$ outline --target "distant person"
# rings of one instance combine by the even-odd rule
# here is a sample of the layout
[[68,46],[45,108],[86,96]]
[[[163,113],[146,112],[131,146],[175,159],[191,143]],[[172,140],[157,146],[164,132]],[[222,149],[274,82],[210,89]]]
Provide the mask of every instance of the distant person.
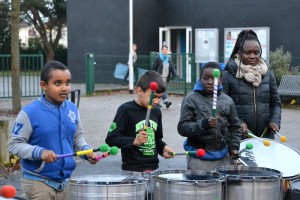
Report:
[[212,115],[214,84],[213,70],[218,69],[221,73],[221,68],[218,63],[212,62],[208,62],[200,69],[200,78],[197,82],[192,92],[185,97],[182,102],[179,122],[177,128],[179,134],[187,138],[184,142],[184,149],[187,151],[195,151],[198,149],[204,149],[206,153],[204,157],[199,158],[192,155],[187,155],[187,168],[190,170],[213,170],[218,167],[237,163],[235,161],[238,157],[238,153],[240,145],[241,134],[240,130],[240,126],[235,106],[231,98],[227,95],[221,92],[222,88],[221,84],[222,80],[222,77],[219,78],[217,100],[217,114],[215,118]]
[[[156,57],[152,66],[152,70],[156,71],[157,72],[162,76],[165,83],[167,83],[169,82],[171,78],[171,74],[177,78],[180,78],[177,73],[171,61],[170,55],[169,54],[168,47],[165,45],[163,45],[161,51],[161,53]],[[171,106],[172,102],[168,100],[167,94],[165,91],[162,97],[163,101],[163,102],[166,106],[166,108],[169,108]],[[157,105],[160,107],[160,104]]]
[[134,42],[132,45],[132,50],[131,52],[132,56],[131,58],[129,53],[128,64],[127,62],[128,66],[128,69],[126,74],[125,75],[123,85],[127,85],[128,83],[127,84],[127,79],[129,75],[129,69],[130,59],[132,59],[132,63],[134,71],[134,75],[135,79],[134,82],[136,82],[138,78],[138,69],[136,65],[137,57],[137,52],[136,54],[137,46]]
[[268,70],[268,67],[265,61],[261,58],[262,50],[260,42],[256,34],[253,30],[242,30],[239,34],[235,45],[229,60],[224,70],[223,77],[223,92],[229,95],[233,100],[236,106],[237,112],[241,121],[242,130],[244,134],[243,137],[246,138],[248,130],[259,137],[274,138],[274,133],[280,129],[281,115],[281,101],[277,89],[276,79],[272,72]]
[[[76,166],[76,162],[73,157],[69,157],[57,159],[57,154],[64,154],[84,150],[91,149],[91,146],[85,141],[79,113],[75,104],[66,99],[70,91],[71,74],[68,68],[58,61],[50,61],[42,68],[40,85],[45,93],[39,98],[23,108],[17,116],[8,145],[9,152],[21,158],[22,173],[21,184],[25,199],[44,200],[65,200],[69,199],[68,188],[68,180]],[[96,164],[95,155],[94,153],[82,157],[92,164]]]
[[[135,92],[137,96],[135,100],[124,103],[118,109],[112,123],[106,138],[106,143],[111,146],[116,146],[121,149],[122,159],[122,173],[125,175],[132,175],[145,177],[151,181],[147,185],[148,194],[152,193],[154,188],[151,173],[158,168],[159,161],[158,154],[167,159],[174,157],[168,153],[174,151],[162,140],[163,136],[162,115],[160,108],[155,107],[158,103],[166,88],[162,78],[157,72],[149,71],[141,76],[136,85]],[[151,92],[152,92],[149,86],[151,82],[155,82],[158,84],[158,88],[155,93],[154,96],[151,113],[149,121],[148,129],[144,130],[146,115]]]

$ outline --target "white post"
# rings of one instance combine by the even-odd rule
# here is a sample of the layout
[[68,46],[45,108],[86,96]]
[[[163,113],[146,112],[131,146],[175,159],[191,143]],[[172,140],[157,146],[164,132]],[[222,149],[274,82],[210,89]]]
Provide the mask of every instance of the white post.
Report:
[[133,71],[132,54],[133,36],[133,3],[132,1],[134,0],[129,0],[129,57],[128,61],[129,73],[129,90],[131,94],[133,91]]

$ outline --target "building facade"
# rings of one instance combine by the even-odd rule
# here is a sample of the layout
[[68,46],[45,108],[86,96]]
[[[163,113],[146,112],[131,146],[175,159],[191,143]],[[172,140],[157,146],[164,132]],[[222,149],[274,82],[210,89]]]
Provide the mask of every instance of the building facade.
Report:
[[[171,49],[172,53],[183,53],[187,52],[191,53],[195,53],[195,30],[203,28],[213,28],[219,30],[218,47],[220,53],[219,62],[223,62],[222,53],[224,49],[224,29],[229,28],[252,27],[269,27],[270,33],[270,51],[274,51],[278,47],[283,46],[285,51],[289,51],[292,53],[294,65],[300,65],[300,47],[297,41],[300,34],[300,2],[297,0],[260,0],[252,1],[230,0],[225,1],[215,0],[208,1],[198,0],[133,0],[133,42],[139,46],[137,51],[139,55],[148,55],[152,51],[158,51],[162,42],[168,42]],[[73,82],[85,82],[85,53],[94,53],[94,55],[119,55],[128,56],[129,48],[129,0],[93,0],[85,1],[77,0],[67,1],[68,52],[68,64],[73,74]],[[111,72],[115,66],[113,65],[101,69],[101,66],[97,66],[96,72],[96,76],[105,76],[97,82],[106,82],[114,78]],[[125,58],[119,62],[128,62]]]

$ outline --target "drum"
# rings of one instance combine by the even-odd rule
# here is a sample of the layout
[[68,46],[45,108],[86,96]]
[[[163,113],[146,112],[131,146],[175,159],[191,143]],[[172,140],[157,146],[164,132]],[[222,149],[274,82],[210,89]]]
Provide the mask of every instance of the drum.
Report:
[[224,166],[216,169],[215,171],[220,173],[225,176],[225,186],[223,190],[223,200],[260,200],[264,199],[281,200],[282,198],[282,193],[280,188],[281,182],[281,172],[272,169],[266,168],[255,167],[243,166]]
[[299,200],[300,198],[300,179],[292,181],[291,185],[291,189],[290,187],[285,194],[284,200]]
[[127,200],[145,200],[145,188],[146,184],[145,180],[141,177],[134,176],[114,175],[96,175],[94,176],[83,176],[71,178],[69,181],[70,200],[114,200],[118,199]]
[[155,186],[154,189],[154,199],[157,200],[201,200],[214,200],[218,199],[221,200],[222,194],[222,182],[225,180],[221,174],[214,172],[210,172],[186,170],[164,170],[155,172],[154,177]]
[[271,145],[267,147],[259,139],[247,139],[242,141],[240,145],[240,149],[246,148],[247,143],[253,143],[253,149],[249,149],[241,153],[239,160],[246,166],[253,166],[264,167],[274,169],[280,171],[282,174],[284,182],[284,192],[291,186],[291,181],[296,179],[300,174],[300,153],[295,149],[288,145],[271,139],[266,139],[271,142]]

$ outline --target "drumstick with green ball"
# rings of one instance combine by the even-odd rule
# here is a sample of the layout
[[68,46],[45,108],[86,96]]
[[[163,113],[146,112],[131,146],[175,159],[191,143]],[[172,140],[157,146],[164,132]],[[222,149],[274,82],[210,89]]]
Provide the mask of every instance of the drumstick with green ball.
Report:
[[267,146],[267,147],[271,145],[270,141],[268,140],[264,140],[258,137],[249,131],[247,133],[248,135],[261,141],[261,143],[262,141],[264,145]]
[[104,158],[105,158],[110,155],[117,155],[119,150],[117,147],[114,146],[110,148],[109,152],[107,152],[99,156],[96,156],[95,159],[96,160],[98,161]]
[[248,143],[247,142],[246,147],[239,151],[239,155],[247,150],[253,149],[253,144],[252,143]]
[[216,112],[217,112],[216,108],[217,104],[217,99],[218,87],[219,83],[220,71],[219,69],[214,69],[213,73],[214,81],[213,99],[212,115],[212,117],[216,117]]
[[93,153],[94,152],[100,151],[101,152],[105,152],[109,151],[109,146],[106,144],[101,144],[99,148],[91,149],[80,151],[75,152],[73,153],[69,153],[65,154],[57,155],[57,159],[62,158],[70,157],[75,156],[80,156]]

